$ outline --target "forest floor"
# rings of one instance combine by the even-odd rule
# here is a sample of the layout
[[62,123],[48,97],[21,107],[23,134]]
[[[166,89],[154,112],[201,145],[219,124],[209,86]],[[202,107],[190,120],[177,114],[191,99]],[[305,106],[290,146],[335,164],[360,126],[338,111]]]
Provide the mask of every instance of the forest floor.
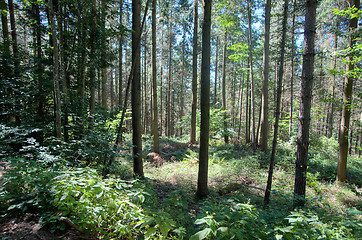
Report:
[[[273,189],[270,207],[265,209],[263,200],[267,175],[269,156],[261,153],[253,154],[251,147],[239,145],[227,145],[217,142],[212,142],[210,146],[209,163],[209,186],[210,198],[204,201],[195,200],[198,166],[198,146],[171,139],[162,139],[160,147],[161,151],[159,155],[152,151],[152,142],[147,138],[144,147],[144,170],[147,184],[154,193],[155,202],[153,208],[169,214],[178,225],[184,227],[187,237],[203,228],[195,225],[195,221],[203,218],[211,211],[216,220],[228,215],[232,211],[232,207],[242,202],[246,207],[252,206],[253,210],[247,211],[264,224],[272,227],[271,232],[276,232],[281,230],[272,230],[276,225],[287,226],[286,218],[290,216],[292,207],[292,195],[294,180],[293,176],[294,168],[294,154],[289,145],[280,147],[276,163],[273,180]],[[343,219],[360,224],[362,217],[362,193],[360,184],[344,186],[340,186],[328,181],[328,177],[335,178],[328,170],[332,169],[334,175],[334,159],[321,161],[322,157],[317,154],[330,154],[330,150],[326,149],[322,151],[318,147],[315,162],[312,158],[310,172],[307,177],[307,207],[318,211],[313,213],[321,218],[315,223],[333,231],[339,231],[340,227],[336,219],[341,222]],[[30,214],[28,210],[24,213],[0,219],[0,240],[15,240],[19,239],[32,240],[64,240],[97,239],[78,230],[77,226],[67,222],[65,230],[53,232],[48,225],[42,226],[41,213],[34,211]],[[132,178],[132,159],[129,150],[125,150],[122,157],[117,161],[111,175],[121,177],[127,181]],[[359,167],[360,160],[352,164],[357,166],[354,171],[351,166],[352,177],[358,180],[362,176]],[[0,165],[0,181],[8,166],[4,161]],[[219,224],[230,224],[232,223],[215,222]]]

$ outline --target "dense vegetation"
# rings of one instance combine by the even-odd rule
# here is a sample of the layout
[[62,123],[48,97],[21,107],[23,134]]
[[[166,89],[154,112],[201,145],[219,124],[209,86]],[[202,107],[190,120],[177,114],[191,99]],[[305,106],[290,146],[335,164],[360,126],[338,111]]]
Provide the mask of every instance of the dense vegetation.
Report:
[[0,72],[0,238],[13,239],[20,235],[11,235],[15,219],[30,213],[40,225],[61,238],[74,231],[77,238],[109,239],[362,239],[362,229],[361,88],[362,41],[360,21],[362,14],[359,0],[263,1],[204,0],[202,4],[197,0],[162,1],[70,0],[0,0],[1,19]]

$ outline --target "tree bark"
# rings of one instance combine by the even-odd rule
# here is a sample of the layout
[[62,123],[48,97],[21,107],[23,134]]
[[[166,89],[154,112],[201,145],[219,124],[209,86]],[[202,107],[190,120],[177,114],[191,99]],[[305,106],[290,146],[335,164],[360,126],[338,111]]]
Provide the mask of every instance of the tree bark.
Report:
[[278,76],[277,91],[277,99],[275,115],[274,133],[273,140],[272,152],[271,156],[269,169],[268,174],[267,186],[265,191],[264,202],[265,204],[269,204],[270,198],[271,189],[272,181],[274,166],[275,156],[277,143],[280,113],[282,86],[284,70],[284,62],[285,44],[286,32],[287,28],[288,12],[288,0],[284,1],[283,23],[282,34],[280,55],[279,66]]
[[55,104],[55,112],[56,120],[55,124],[56,134],[57,138],[62,139],[61,124],[61,100],[60,87],[59,66],[59,57],[58,42],[56,32],[55,17],[54,15],[53,0],[49,0],[48,5],[49,3],[49,15],[53,47],[53,74],[54,90],[55,96],[54,100]]
[[17,38],[17,31],[15,18],[15,14],[13,0],[8,0],[8,4],[9,10],[10,20],[11,32],[12,40],[13,54],[15,59],[14,62],[15,72],[16,72],[18,67],[19,67],[18,45]]
[[201,74],[201,123],[200,142],[199,163],[198,180],[196,196],[199,198],[203,198],[207,197],[208,193],[208,156],[209,134],[209,126],[210,104],[210,41],[211,19],[211,0],[204,0],[204,18],[202,32],[202,51]]
[[[332,132],[334,119],[333,114],[334,116],[334,110],[335,106],[334,102],[335,88],[336,77],[336,73],[333,73],[332,84],[332,91],[331,96],[332,94],[332,99],[330,105],[330,107],[328,113],[328,118],[327,123],[328,121],[327,132],[327,137],[330,138],[332,137]],[[338,37],[337,33],[334,33],[334,50],[335,54],[337,52],[338,42]],[[336,69],[337,61],[337,54],[334,55],[333,64],[333,69]],[[337,28],[336,26],[336,32],[337,30],[338,26]]]
[[8,7],[5,1],[6,0],[1,0],[0,3],[0,4],[4,6],[4,11],[0,14],[1,16],[2,24],[2,28],[4,44],[4,54],[6,58],[9,58],[10,54],[10,46],[9,33],[8,22],[7,9]]
[[255,127],[255,101],[254,92],[255,94],[254,85],[253,66],[252,43],[251,18],[252,18],[251,14],[252,0],[248,0],[248,34],[249,54],[250,70],[250,74],[251,90],[250,88],[251,95],[250,93],[251,101],[251,118],[252,123],[251,142],[253,150],[255,151],[257,143],[256,144]]
[[141,96],[140,61],[140,53],[139,48],[141,32],[140,22],[141,2],[140,0],[133,0],[132,5],[132,57],[134,69],[132,83],[132,93],[131,97],[132,101],[132,114],[133,144],[133,168],[135,176],[143,177],[144,175],[143,171],[142,152],[142,140],[141,111]]
[[197,36],[198,30],[198,0],[194,0],[194,13],[193,18],[194,22],[193,37],[193,52],[192,73],[192,102],[191,123],[191,135],[190,144],[194,144],[196,140],[196,118],[197,98],[197,56],[198,40]]
[[312,92],[313,80],[314,58],[315,52],[314,48],[315,44],[315,26],[317,2],[316,0],[306,0],[305,9],[306,7],[305,24],[304,33],[303,56],[302,76],[301,83],[301,96],[300,105],[299,128],[297,143],[297,153],[295,173],[294,194],[295,194],[294,205],[297,206],[304,206],[305,201],[306,179],[308,160],[309,134]]
[[295,28],[295,24],[296,0],[294,0],[293,3],[293,8],[292,27],[292,33],[291,60],[291,77],[290,81],[291,85],[290,94],[290,102],[289,121],[289,138],[290,138],[292,134],[293,120],[293,113],[294,93],[294,66],[295,46],[295,32],[294,34]]
[[229,142],[229,137],[227,133],[228,131],[227,121],[226,104],[226,62],[227,56],[226,58],[227,52],[226,46],[227,38],[227,31],[225,30],[224,40],[223,53],[223,65],[222,84],[222,110],[224,111],[223,116],[224,138],[225,144],[228,144]]
[[90,129],[92,130],[94,127],[95,101],[95,80],[96,76],[95,57],[95,44],[97,40],[97,5],[96,0],[92,0],[92,17],[91,24],[90,45],[90,70],[89,68],[90,74]]
[[269,130],[268,115],[269,111],[268,100],[268,93],[269,71],[269,59],[270,25],[271,0],[265,0],[265,15],[264,38],[264,43],[263,66],[263,73],[262,96],[262,101],[261,124],[260,146],[260,150],[266,153],[268,149],[268,140]]
[[[347,167],[348,145],[348,134],[350,126],[351,107],[353,82],[354,78],[350,73],[345,78],[344,82],[343,97],[343,104],[341,121],[339,139],[339,155],[337,171],[337,181],[341,182],[345,182],[347,173]],[[353,47],[356,43],[357,36],[356,31],[358,23],[358,18],[351,18],[349,24],[350,34],[349,43],[349,47]],[[354,63],[351,56],[348,56],[347,59],[346,72],[353,72],[355,67]],[[360,0],[350,0],[350,6],[354,6],[359,10],[360,4]]]
[[217,35],[216,42],[216,48],[215,65],[215,72],[214,89],[214,101],[213,103],[216,108],[217,98],[217,91],[218,75],[218,56],[219,48],[218,50],[219,44],[218,46],[219,38]]
[[[119,73],[118,88],[119,86],[118,95],[118,105],[120,106],[122,105],[123,95],[123,33],[122,30],[119,36]],[[123,23],[122,25],[123,17],[123,0],[120,0],[120,28],[123,29]]]
[[159,141],[158,122],[158,115],[157,94],[157,83],[156,79],[157,75],[156,60],[156,0],[153,0],[152,3],[152,75],[153,97],[153,129],[154,147],[154,151],[155,153],[159,153]]

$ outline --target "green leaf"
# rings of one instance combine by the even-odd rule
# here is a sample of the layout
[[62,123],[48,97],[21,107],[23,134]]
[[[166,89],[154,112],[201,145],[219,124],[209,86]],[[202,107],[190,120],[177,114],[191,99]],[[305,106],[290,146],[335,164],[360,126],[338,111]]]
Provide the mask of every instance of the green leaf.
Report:
[[150,227],[146,232],[145,235],[145,239],[148,239],[156,233],[156,229],[154,227]]
[[165,238],[168,234],[168,233],[172,228],[172,227],[168,222],[164,221],[165,222],[161,222],[159,225],[160,230],[163,236],[164,234]]
[[203,230],[198,232],[190,237],[190,240],[201,240],[206,238],[211,232],[212,231],[211,228],[206,228]]
[[228,227],[220,227],[216,230],[224,233],[228,231]]

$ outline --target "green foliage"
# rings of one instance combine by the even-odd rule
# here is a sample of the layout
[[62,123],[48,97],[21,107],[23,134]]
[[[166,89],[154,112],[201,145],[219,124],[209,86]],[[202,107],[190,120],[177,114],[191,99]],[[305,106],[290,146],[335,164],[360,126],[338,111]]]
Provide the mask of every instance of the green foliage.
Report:
[[[327,221],[323,221],[316,213],[309,211],[298,210],[300,211],[292,211],[290,215],[285,219],[288,220],[288,225],[284,227],[275,227],[276,236],[275,234],[276,239],[354,239],[351,229],[341,226],[338,222],[330,224],[329,225]],[[356,231],[362,225],[358,224],[351,224],[354,226],[352,227],[350,222],[348,223],[343,221],[343,224],[347,225]]]
[[63,171],[51,181],[52,204],[60,212],[61,216],[69,217],[72,220],[82,229],[95,231],[102,236],[107,234],[109,236],[135,235],[137,233],[132,230],[134,225],[143,218],[143,214],[140,205],[145,199],[146,192],[142,191],[142,185],[137,181],[128,182],[117,179],[102,179],[95,170],[88,168],[81,168],[69,171]]
[[196,220],[195,224],[200,226],[201,230],[190,237],[190,240],[215,239],[266,239],[269,230],[266,228],[265,223],[258,218],[258,213],[253,205],[238,202],[232,199],[228,199],[227,201],[223,202],[208,201],[204,202],[207,215]]

